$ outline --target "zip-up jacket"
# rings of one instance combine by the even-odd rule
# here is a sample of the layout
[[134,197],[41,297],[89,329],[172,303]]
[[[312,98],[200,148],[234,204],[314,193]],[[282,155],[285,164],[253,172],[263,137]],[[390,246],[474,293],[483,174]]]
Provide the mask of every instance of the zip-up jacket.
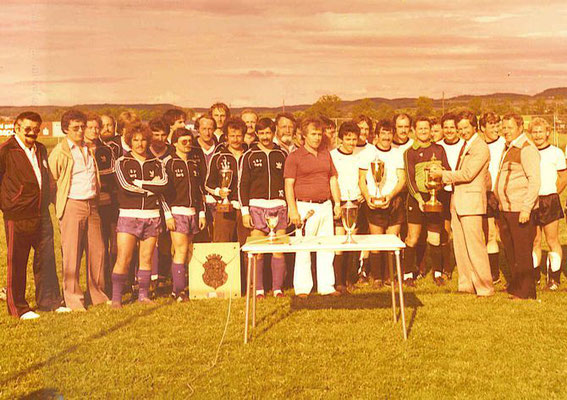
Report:
[[124,155],[132,149],[126,147],[122,140],[122,136],[118,135],[117,135],[104,143],[112,149],[114,156],[116,160]]
[[115,170],[115,174],[118,186],[118,202],[120,210],[120,216],[140,218],[156,218],[160,216],[160,205],[163,209],[166,219],[171,218],[171,213],[164,199],[164,195],[168,189],[168,177],[163,163],[148,152],[148,157],[145,161],[141,161],[135,158],[130,151],[127,154],[121,157],[116,161]]
[[199,183],[199,172],[191,160],[186,161],[182,159],[175,153],[165,161],[165,166],[168,177],[169,187],[166,196],[167,203],[173,214],[190,215],[199,214],[199,217],[205,217],[205,206],[203,200],[204,196]]
[[116,203],[116,182],[114,177],[115,167],[115,158],[113,150],[98,138],[96,142],[96,147],[94,151],[95,162],[96,162],[100,179],[100,186],[99,205],[103,206]]
[[[221,181],[221,175],[220,171],[225,167],[229,168],[232,172],[232,179],[228,188],[230,192],[227,199],[237,208],[241,207],[238,201],[238,175],[240,163],[225,145],[219,145],[216,150],[216,152],[210,162],[208,174],[205,183],[205,188],[208,194],[212,195],[215,200],[219,201],[223,198],[220,197]],[[239,160],[243,160],[241,156]]]
[[259,148],[257,144],[253,144],[250,149],[243,155],[240,167],[238,194],[243,216],[249,214],[249,205],[270,208],[271,207],[285,205],[284,180],[283,172],[287,153],[278,146],[274,144],[274,148],[268,153]]
[[18,220],[38,217],[47,212],[50,200],[50,176],[47,162],[48,158],[45,146],[39,142],[35,143],[42,183],[40,188],[32,166],[26,154],[13,136],[0,146],[0,206],[6,220]]
[[195,168],[198,172],[198,183],[201,188],[201,192],[205,193],[204,185],[205,183],[205,179],[207,175],[207,165],[205,157],[203,150],[199,147],[192,147],[190,152],[188,154],[188,158],[192,163]]

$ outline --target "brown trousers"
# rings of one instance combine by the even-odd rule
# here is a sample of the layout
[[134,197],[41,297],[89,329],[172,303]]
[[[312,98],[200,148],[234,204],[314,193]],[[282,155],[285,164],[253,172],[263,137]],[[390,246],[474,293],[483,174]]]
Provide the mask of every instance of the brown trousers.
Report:
[[533,261],[532,254],[536,230],[535,218],[532,211],[529,222],[522,224],[519,223],[519,212],[510,212],[500,211],[500,215],[497,221],[500,231],[501,240],[504,247],[511,278],[507,289],[509,294],[522,298],[536,298],[536,292]]
[[64,213],[60,221],[61,239],[63,266],[63,289],[66,306],[74,310],[80,310],[85,308],[84,296],[79,283],[81,261],[83,249],[86,253],[87,287],[92,303],[95,305],[109,301],[104,292],[104,270],[105,250],[101,230],[101,222],[97,205],[95,200],[76,200],[68,199],[66,205]]

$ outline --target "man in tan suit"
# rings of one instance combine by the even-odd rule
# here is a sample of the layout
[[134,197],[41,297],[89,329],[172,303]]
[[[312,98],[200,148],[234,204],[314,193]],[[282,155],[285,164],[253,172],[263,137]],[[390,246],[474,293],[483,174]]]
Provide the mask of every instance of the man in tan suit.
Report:
[[477,118],[471,111],[462,111],[457,118],[457,127],[460,135],[465,141],[459,155],[455,171],[433,171],[433,176],[442,177],[444,183],[454,185],[454,192],[451,203],[451,224],[453,232],[454,249],[459,274],[458,285],[458,292],[475,293],[479,296],[490,296],[494,294],[491,271],[482,224],[483,216],[486,212],[486,192],[490,187],[490,177],[488,170],[490,156],[488,146],[477,134]]

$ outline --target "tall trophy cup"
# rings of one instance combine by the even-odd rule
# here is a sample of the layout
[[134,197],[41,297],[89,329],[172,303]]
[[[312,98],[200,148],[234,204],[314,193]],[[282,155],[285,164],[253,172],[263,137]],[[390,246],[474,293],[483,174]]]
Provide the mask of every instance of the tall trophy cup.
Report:
[[341,207],[342,223],[347,235],[346,239],[344,243],[357,243],[353,240],[352,235],[356,226],[357,217],[358,213],[358,206],[349,200]]
[[[225,159],[221,167],[220,174],[220,184],[221,190],[225,190],[229,188],[231,184],[233,176],[233,172],[229,164]],[[227,197],[222,201],[217,204],[217,211],[225,213],[232,211],[232,205],[229,201]]]
[[275,213],[266,213],[265,218],[266,223],[270,231],[269,232],[268,239],[270,243],[274,243],[276,235],[275,234],[275,230],[277,226],[279,219],[277,214]]
[[424,212],[430,212],[437,213],[442,211],[443,207],[442,203],[438,202],[438,191],[442,189],[443,186],[441,178],[433,178],[430,173],[431,171],[436,170],[442,170],[443,168],[440,164],[435,162],[437,160],[434,154],[430,160],[434,162],[430,164],[424,169],[425,175],[425,188],[429,191],[430,195],[430,199],[424,204]]
[[371,174],[375,183],[376,191],[376,196],[371,197],[371,203],[375,206],[379,207],[385,204],[385,197],[381,193],[380,185],[384,179],[385,171],[385,165],[383,161],[379,159],[376,159],[370,163],[370,168]]

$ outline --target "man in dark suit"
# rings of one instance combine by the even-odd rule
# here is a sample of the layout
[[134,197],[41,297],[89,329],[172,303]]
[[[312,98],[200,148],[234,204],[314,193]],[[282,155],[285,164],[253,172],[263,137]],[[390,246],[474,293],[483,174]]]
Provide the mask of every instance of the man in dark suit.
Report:
[[53,229],[49,212],[50,194],[50,177],[47,162],[47,152],[44,145],[36,141],[40,130],[42,119],[36,112],[25,112],[18,115],[14,124],[15,135],[0,146],[0,207],[3,211],[7,248],[7,285],[6,298],[9,314],[24,320],[35,319],[39,317],[30,307],[25,298],[27,263],[31,246],[35,250],[33,267],[36,290],[35,296],[39,310],[64,312],[71,311],[61,305],[61,295],[55,265]]

